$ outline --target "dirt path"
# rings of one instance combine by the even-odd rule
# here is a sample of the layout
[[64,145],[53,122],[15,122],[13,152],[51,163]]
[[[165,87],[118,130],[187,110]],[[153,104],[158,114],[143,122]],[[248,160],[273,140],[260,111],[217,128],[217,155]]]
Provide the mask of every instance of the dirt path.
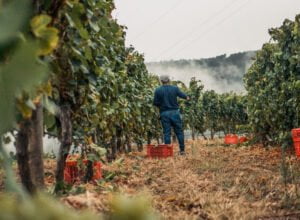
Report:
[[88,185],[88,193],[68,197],[61,199],[67,204],[76,208],[88,207],[98,212],[105,212],[109,210],[107,203],[110,199],[112,192],[120,192],[134,195],[141,192],[149,195],[156,210],[166,219],[300,219],[300,199],[296,195],[299,185],[300,164],[294,156],[289,156],[287,160],[286,175],[287,184],[285,185],[281,174],[282,166],[280,150],[275,148],[267,150],[260,147],[225,147],[216,142],[209,142],[199,141],[195,144],[188,144],[187,150],[188,154],[184,157],[177,156],[173,158],[161,160],[145,159],[142,154],[133,154],[113,165],[105,166],[106,175],[115,176],[112,181],[103,182],[96,186]]

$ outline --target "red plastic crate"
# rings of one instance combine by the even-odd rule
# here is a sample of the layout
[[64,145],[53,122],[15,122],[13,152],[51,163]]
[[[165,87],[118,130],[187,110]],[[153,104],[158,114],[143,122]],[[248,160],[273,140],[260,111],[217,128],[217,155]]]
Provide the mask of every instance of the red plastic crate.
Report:
[[244,136],[240,137],[239,138],[239,143],[243,143],[248,141],[248,138]]
[[161,144],[159,145],[147,145],[147,157],[154,158],[163,158],[172,157],[173,155],[173,145],[169,145]]
[[[101,163],[99,161],[95,161],[94,163],[93,161],[93,176],[92,180],[98,180],[102,178],[102,176]],[[84,160],[83,163],[86,164],[87,164],[88,160]]]
[[296,156],[299,157],[300,157],[300,141],[296,141],[295,143],[294,141],[294,145]]
[[64,172],[64,178],[65,182],[69,183],[67,184],[71,184],[73,183],[78,179],[79,175],[79,170],[77,165],[77,161],[66,161]]
[[[77,161],[66,161],[64,172],[64,179],[68,184],[72,184],[78,180],[81,179],[84,174],[84,169],[80,169]],[[93,162],[93,176],[92,180],[98,180],[102,178],[102,176],[101,163],[96,161],[97,162]],[[88,161],[89,160],[83,160],[83,163],[86,165]]]
[[292,137],[294,142],[300,142],[300,128],[294,128],[296,129],[292,129],[291,134],[292,132]]
[[237,135],[233,134],[227,134],[225,137],[224,143],[227,144],[237,144],[239,143],[239,139]]

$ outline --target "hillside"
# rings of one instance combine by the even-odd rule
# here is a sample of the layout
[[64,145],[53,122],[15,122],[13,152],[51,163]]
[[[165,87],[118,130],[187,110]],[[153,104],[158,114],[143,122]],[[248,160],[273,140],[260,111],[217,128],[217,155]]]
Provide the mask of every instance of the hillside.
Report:
[[242,52],[229,55],[224,54],[216,57],[200,59],[184,60],[174,60],[157,62],[153,62],[147,63],[148,70],[153,73],[160,75],[163,74],[167,74],[171,76],[176,80],[180,80],[184,82],[184,83],[188,83],[191,77],[195,77],[203,81],[206,89],[213,89],[219,92],[224,92],[233,91],[240,92],[244,91],[243,80],[243,76],[250,65],[255,54],[255,51],[248,51],[246,52]]

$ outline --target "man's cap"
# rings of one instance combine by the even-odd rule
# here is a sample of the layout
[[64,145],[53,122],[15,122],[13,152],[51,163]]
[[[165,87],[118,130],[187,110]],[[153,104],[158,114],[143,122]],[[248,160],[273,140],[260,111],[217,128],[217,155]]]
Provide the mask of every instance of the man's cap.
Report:
[[164,83],[166,83],[170,81],[170,77],[167,75],[161,75],[160,77],[160,81]]

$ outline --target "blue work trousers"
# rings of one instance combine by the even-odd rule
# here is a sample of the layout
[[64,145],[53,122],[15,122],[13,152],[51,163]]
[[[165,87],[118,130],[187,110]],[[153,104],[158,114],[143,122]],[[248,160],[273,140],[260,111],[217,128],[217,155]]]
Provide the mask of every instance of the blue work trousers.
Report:
[[184,140],[184,136],[182,120],[180,115],[179,110],[168,110],[170,111],[165,111],[160,114],[162,126],[163,127],[164,139],[164,143],[167,144],[171,144],[171,132],[172,126],[177,137],[179,143],[180,151],[184,151],[185,149]]

